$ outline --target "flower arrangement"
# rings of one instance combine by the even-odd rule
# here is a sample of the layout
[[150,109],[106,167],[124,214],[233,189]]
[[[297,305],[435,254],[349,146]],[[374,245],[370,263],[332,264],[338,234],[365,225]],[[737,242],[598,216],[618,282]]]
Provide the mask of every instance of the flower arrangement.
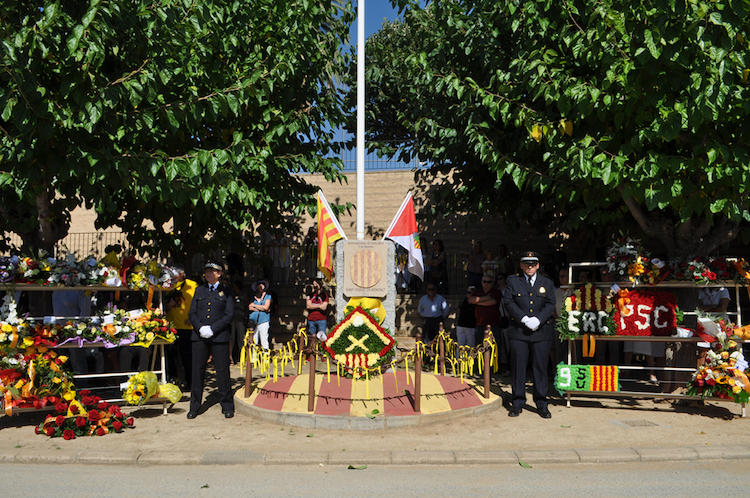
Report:
[[140,372],[130,377],[124,390],[123,399],[131,405],[141,405],[154,396],[168,399],[172,403],[176,403],[181,399],[182,393],[176,385],[172,384],[159,384],[156,375],[152,372],[149,371],[145,372]]
[[14,407],[26,408],[30,407],[39,408],[63,400],[72,401],[75,397],[72,374],[63,366],[68,357],[60,355],[44,346],[30,346],[22,353],[18,352],[4,358],[4,365],[10,367],[0,371],[0,393],[3,397],[6,414],[11,415]]
[[643,272],[642,254],[643,250],[639,241],[628,237],[621,237],[608,248],[607,255],[607,262],[609,272],[619,276],[623,280],[629,280],[634,282]]
[[706,354],[705,363],[697,369],[693,375],[687,390],[687,395],[706,397],[717,397],[723,399],[730,399],[740,403],[747,403],[750,398],[750,381],[746,375],[750,372],[747,362],[744,358],[740,344],[731,339],[727,339],[727,334],[732,332],[732,324],[721,320],[717,323],[721,331],[712,349]]
[[54,286],[71,286],[104,285],[115,287],[123,285],[123,279],[130,289],[146,290],[151,284],[166,289],[172,288],[176,273],[173,268],[159,263],[153,260],[143,264],[135,264],[135,259],[129,256],[120,261],[116,253],[110,252],[100,260],[90,255],[79,260],[71,253],[58,258],[49,257],[42,255],[37,258],[16,255],[0,257],[0,283],[31,283]]
[[591,334],[614,335],[617,329],[613,317],[613,306],[610,300],[600,290],[589,283],[575,290],[571,295],[565,299],[564,304],[556,323],[556,328],[561,340],[574,339],[585,333]]
[[393,350],[395,341],[388,331],[380,326],[376,318],[358,305],[338,324],[332,329],[327,338],[322,344],[325,351],[336,361],[343,366],[348,374],[358,377],[365,376],[368,369],[372,369],[388,363],[395,353]]
[[81,391],[81,401],[74,400],[69,403],[62,401],[55,403],[56,415],[49,415],[35,429],[36,434],[42,434],[51,437],[61,437],[68,440],[83,436],[102,436],[113,432],[118,433],[125,429],[134,427],[134,419],[123,414],[119,406],[105,402],[101,398],[91,395],[89,391]]
[[176,337],[176,330],[169,321],[164,318],[162,312],[158,309],[148,311],[144,311],[137,316],[130,319],[128,323],[130,327],[135,333],[135,337],[136,343],[148,347],[155,339],[160,338],[170,343],[174,341]]

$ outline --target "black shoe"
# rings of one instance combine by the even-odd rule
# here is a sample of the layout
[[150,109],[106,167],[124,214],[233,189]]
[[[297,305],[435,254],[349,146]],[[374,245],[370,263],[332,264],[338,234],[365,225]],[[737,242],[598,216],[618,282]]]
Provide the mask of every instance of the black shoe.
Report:
[[510,417],[517,417],[521,414],[522,410],[521,408],[511,408],[507,415]]
[[187,419],[193,419],[197,417],[197,413],[193,411],[189,411],[187,414]]
[[542,407],[544,408],[538,408],[538,412],[540,416],[541,417],[545,419],[549,419],[551,418],[551,414],[548,408],[546,407]]
[[225,418],[229,419],[234,417],[234,411],[226,411],[228,412],[223,412]]

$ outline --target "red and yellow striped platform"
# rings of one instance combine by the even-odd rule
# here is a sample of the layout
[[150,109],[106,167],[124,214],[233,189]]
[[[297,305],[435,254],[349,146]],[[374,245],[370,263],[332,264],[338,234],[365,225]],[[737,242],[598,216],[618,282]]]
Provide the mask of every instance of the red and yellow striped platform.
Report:
[[395,373],[387,373],[379,377],[357,380],[331,375],[330,380],[326,374],[317,374],[315,384],[316,398],[313,412],[308,412],[308,386],[309,378],[307,374],[281,377],[276,380],[258,380],[253,383],[253,393],[246,399],[241,388],[234,399],[240,404],[264,411],[322,416],[357,417],[372,417],[373,412],[386,417],[404,417],[453,412],[457,410],[464,410],[469,414],[484,406],[502,403],[497,395],[491,393],[489,399],[484,399],[482,386],[465,379],[463,383],[457,378],[423,372],[421,376],[421,412],[415,412],[413,407],[414,393],[414,373],[402,371]]

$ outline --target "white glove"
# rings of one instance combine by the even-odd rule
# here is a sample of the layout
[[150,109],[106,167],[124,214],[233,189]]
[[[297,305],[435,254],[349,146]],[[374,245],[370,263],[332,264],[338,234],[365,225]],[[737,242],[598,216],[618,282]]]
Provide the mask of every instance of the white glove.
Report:
[[526,323],[526,326],[530,328],[533,331],[537,330],[540,325],[540,323],[539,319],[535,317],[530,317]]
[[530,319],[528,316],[524,316],[521,320],[522,324],[523,324],[528,327],[529,327],[528,323]]
[[207,325],[206,325],[199,327],[199,334],[202,338],[206,339],[210,338],[214,335],[213,331],[211,327]]

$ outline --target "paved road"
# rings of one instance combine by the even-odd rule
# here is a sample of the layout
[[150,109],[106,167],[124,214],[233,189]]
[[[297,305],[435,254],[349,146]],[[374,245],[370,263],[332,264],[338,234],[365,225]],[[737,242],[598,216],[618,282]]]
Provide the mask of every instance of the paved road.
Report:
[[516,466],[477,466],[421,467],[371,466],[362,470],[349,470],[344,466],[290,467],[286,466],[131,466],[61,465],[0,465],[0,472],[4,475],[3,496],[106,497],[131,497],[156,496],[203,497],[226,496],[230,493],[240,496],[334,496],[349,495],[372,496],[552,496],[716,496],[741,494],[738,478],[750,460],[713,461],[699,466],[695,462],[675,463],[632,463],[609,465],[536,465],[531,468]]

